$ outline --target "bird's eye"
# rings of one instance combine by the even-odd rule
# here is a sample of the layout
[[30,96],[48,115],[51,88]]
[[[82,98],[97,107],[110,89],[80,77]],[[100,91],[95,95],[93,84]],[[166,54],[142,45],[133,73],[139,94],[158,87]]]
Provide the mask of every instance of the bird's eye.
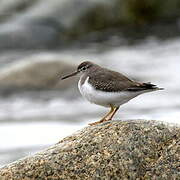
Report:
[[86,67],[82,67],[82,70],[85,71],[86,69]]

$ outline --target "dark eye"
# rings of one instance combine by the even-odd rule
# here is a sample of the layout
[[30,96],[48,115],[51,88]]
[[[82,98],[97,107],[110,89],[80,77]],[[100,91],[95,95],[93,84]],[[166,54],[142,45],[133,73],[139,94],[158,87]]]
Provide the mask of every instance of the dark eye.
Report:
[[82,67],[82,70],[85,71],[86,69],[86,67]]

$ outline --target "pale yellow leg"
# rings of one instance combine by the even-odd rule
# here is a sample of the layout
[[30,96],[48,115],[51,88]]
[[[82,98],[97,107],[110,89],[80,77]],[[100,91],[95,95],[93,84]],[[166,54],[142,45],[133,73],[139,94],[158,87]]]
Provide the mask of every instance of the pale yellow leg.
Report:
[[120,107],[114,107],[112,112],[107,116],[105,121],[107,121],[111,120],[119,108]]
[[110,106],[111,108],[110,112],[106,115],[104,116],[106,117],[104,117],[99,121],[92,123],[88,124],[92,126],[93,125],[99,124],[103,122],[111,120],[112,118],[119,108],[120,107],[113,107],[112,105]]

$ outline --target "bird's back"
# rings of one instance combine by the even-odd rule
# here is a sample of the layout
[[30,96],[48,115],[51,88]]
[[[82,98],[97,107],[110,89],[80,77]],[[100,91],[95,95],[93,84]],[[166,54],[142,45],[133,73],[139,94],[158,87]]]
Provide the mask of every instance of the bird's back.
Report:
[[[142,91],[149,91],[160,90],[163,88],[157,88],[157,86],[153,84],[149,83],[141,83],[134,81],[122,74],[121,73],[97,66],[91,71],[92,72],[85,75],[89,77],[89,83],[91,83],[95,89],[108,92],[130,91],[135,91],[133,92]],[[98,68],[102,68],[101,69],[99,72]]]
[[89,77],[89,83],[91,83],[94,87],[94,88],[102,91],[113,92],[122,91],[130,87],[138,85],[137,84],[137,83],[128,78],[122,74],[118,72],[112,71],[105,68],[101,68],[101,71],[100,71],[95,68],[92,73],[88,75]]

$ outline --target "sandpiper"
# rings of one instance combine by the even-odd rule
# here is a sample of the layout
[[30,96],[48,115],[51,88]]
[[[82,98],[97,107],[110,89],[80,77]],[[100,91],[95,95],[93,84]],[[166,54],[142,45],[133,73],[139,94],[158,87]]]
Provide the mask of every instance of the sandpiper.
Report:
[[84,61],[86,62],[83,62],[78,66],[76,71],[68,75],[62,77],[61,79],[65,79],[78,74],[81,73],[80,80],[79,78],[78,86],[79,90],[83,97],[84,97],[89,101],[92,103],[106,107],[110,107],[111,108],[110,112],[106,115],[99,121],[89,124],[90,125],[94,125],[107,121],[111,120],[121,105],[126,103],[130,100],[139,95],[144,93],[158,90],[162,90],[164,88],[159,88],[155,85],[150,83],[140,83],[132,80],[120,73],[101,67],[100,66],[89,61]]

